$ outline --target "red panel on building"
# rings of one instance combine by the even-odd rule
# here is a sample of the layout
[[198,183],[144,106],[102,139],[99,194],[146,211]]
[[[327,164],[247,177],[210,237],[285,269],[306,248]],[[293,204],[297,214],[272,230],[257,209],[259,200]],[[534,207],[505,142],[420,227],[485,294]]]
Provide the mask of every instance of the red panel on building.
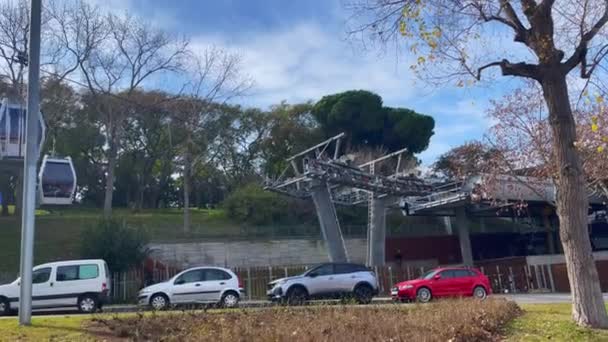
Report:
[[402,261],[423,260],[436,259],[439,264],[451,264],[461,262],[461,256],[460,252],[459,241],[456,236],[436,236],[428,237],[390,238],[386,238],[386,262],[395,262],[399,258],[398,251],[400,251]]

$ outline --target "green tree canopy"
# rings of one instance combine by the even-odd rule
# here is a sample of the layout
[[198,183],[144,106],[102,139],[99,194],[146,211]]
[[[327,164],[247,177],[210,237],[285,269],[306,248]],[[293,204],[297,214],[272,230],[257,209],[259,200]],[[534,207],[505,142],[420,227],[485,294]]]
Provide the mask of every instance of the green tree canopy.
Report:
[[344,132],[348,135],[346,149],[364,146],[383,147],[389,150],[394,150],[407,147],[411,153],[418,153],[424,151],[428,146],[430,138],[434,133],[434,119],[427,115],[421,114],[409,109],[384,107],[381,96],[364,90],[354,90],[326,96],[316,103],[312,110],[313,115],[320,125],[325,135],[331,136]]

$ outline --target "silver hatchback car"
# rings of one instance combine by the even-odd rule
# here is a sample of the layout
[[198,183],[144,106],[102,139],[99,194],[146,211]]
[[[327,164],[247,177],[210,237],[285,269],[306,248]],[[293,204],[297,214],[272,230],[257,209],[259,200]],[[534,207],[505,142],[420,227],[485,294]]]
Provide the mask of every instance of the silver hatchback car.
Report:
[[267,293],[269,300],[274,301],[279,301],[294,305],[301,304],[310,299],[334,299],[353,298],[360,303],[365,304],[370,303],[373,297],[378,294],[378,282],[375,273],[365,266],[351,263],[326,263],[317,266],[300,275],[274,280],[268,284]]

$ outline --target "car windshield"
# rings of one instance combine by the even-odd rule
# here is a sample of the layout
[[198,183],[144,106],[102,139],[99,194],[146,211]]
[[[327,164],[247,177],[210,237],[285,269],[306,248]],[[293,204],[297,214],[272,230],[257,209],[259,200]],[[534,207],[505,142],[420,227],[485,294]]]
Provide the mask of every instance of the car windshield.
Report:
[[419,278],[420,279],[425,279],[427,280],[432,278],[438,271],[436,270],[430,270],[432,271],[428,271]]

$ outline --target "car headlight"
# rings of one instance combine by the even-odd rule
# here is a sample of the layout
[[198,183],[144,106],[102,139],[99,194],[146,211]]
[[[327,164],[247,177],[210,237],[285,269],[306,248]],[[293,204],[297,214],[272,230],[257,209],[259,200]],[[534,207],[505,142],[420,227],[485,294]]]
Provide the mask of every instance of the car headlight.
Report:
[[143,294],[149,293],[151,292],[150,289],[143,289],[138,293]]
[[408,285],[403,285],[399,286],[400,291],[401,290],[405,290],[413,288],[414,286],[410,284],[406,284]]

